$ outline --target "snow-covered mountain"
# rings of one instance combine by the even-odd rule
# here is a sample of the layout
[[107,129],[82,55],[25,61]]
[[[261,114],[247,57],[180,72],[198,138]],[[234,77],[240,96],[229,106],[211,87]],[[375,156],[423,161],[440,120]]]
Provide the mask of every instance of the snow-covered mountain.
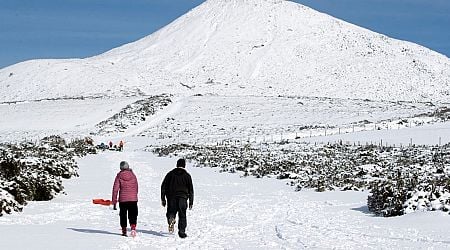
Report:
[[296,3],[278,0],[209,0],[155,33],[135,42],[117,48],[95,57],[83,59],[53,60],[33,60],[17,64],[0,70],[0,98],[1,102],[53,98],[99,96],[119,96],[137,94],[177,93],[186,94],[208,93],[234,95],[291,95],[388,100],[450,101],[450,61],[447,57],[415,44],[394,39],[345,22]]

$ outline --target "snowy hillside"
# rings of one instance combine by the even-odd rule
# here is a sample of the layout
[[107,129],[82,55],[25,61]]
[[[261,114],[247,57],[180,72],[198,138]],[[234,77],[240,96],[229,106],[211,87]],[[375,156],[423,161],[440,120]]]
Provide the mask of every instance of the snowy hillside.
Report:
[[444,56],[418,45],[389,38],[345,22],[293,2],[277,0],[209,0],[157,32],[140,40],[112,50],[101,55],[84,59],[56,60],[37,60],[20,63],[0,70],[0,102],[80,97],[152,95],[166,93],[185,95],[203,93],[234,95],[288,95],[389,100],[403,100],[443,102],[450,100],[450,60]]

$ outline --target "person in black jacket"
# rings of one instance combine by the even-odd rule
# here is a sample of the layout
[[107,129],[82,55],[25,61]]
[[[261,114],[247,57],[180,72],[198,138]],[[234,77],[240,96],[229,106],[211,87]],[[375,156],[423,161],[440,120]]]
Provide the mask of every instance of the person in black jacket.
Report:
[[167,199],[167,211],[166,215],[169,226],[169,232],[174,233],[174,226],[176,222],[176,216],[178,212],[179,221],[178,226],[178,235],[182,238],[187,237],[185,230],[187,225],[186,212],[189,200],[189,209],[191,210],[193,205],[194,195],[192,180],[191,176],[185,169],[186,163],[185,159],[179,159],[177,162],[177,167],[169,172],[164,179],[161,186],[161,196],[162,206],[166,207],[166,197]]

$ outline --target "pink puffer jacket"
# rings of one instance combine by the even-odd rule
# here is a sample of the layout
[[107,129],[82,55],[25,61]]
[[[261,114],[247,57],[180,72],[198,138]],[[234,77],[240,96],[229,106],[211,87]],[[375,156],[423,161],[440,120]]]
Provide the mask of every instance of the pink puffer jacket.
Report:
[[[117,201],[121,202],[134,201],[138,201],[138,183],[137,179],[135,175],[132,170],[121,170],[117,175],[115,179],[113,188],[112,193],[112,201],[113,205],[116,205]],[[119,200],[117,200],[117,193],[119,193]]]

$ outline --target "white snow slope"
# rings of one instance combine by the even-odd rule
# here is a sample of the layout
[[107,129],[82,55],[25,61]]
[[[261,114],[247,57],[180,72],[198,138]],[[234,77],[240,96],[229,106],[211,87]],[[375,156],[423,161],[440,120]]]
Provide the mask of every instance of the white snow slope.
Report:
[[199,6],[162,29],[140,40],[117,48],[98,56],[84,59],[50,60],[36,60],[20,63],[0,70],[0,102],[88,96],[117,96],[141,94],[174,93],[184,94],[207,93],[233,95],[291,95],[388,100],[405,100],[443,102],[450,101],[450,62],[447,57],[415,44],[390,38],[353,25],[293,2],[277,0],[208,0]]

